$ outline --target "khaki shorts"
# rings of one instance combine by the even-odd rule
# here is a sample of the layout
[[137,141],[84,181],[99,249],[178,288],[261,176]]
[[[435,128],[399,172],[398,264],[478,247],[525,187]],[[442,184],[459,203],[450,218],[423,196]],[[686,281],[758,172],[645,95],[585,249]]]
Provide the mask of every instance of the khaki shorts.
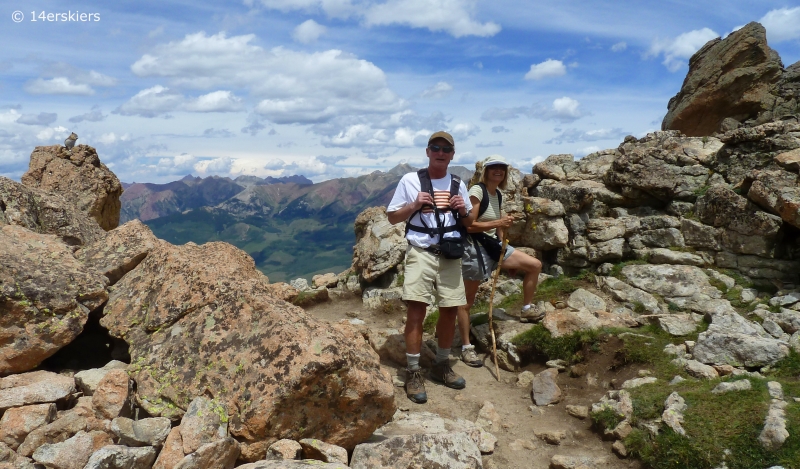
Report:
[[[482,282],[488,280],[492,275],[497,266],[498,262],[491,259],[483,247],[479,247],[484,269],[481,268],[476,249],[477,241],[470,240],[465,246],[465,251],[462,260],[462,272],[464,280],[471,281],[477,281]],[[511,245],[507,245],[505,255],[503,259],[507,260],[514,251],[514,249]]]
[[450,307],[466,305],[466,300],[461,268],[461,259],[445,259],[416,246],[409,244],[406,253],[403,292],[402,299],[408,301],[417,301],[430,305],[435,297],[440,307]]

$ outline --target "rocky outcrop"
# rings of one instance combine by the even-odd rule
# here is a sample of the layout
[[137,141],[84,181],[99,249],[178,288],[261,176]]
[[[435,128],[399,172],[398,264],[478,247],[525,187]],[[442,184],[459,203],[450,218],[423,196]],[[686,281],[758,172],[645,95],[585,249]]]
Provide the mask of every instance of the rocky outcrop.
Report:
[[111,230],[118,227],[121,207],[120,198],[123,191],[120,181],[100,160],[95,149],[86,145],[75,146],[71,151],[60,145],[44,147],[36,147],[31,155],[29,169],[21,178],[22,184],[61,195],[78,210],[92,218],[105,230]]
[[391,379],[380,370],[377,356],[362,337],[347,325],[329,326],[314,320],[300,309],[273,297],[263,276],[246,253],[224,243],[209,243],[199,247],[191,243],[178,247],[164,243],[152,250],[144,261],[115,285],[100,323],[129,344],[132,362],[129,371],[137,384],[137,403],[153,415],[177,418],[183,414],[193,396],[209,393],[231,411],[230,432],[242,442],[242,457],[253,462],[263,457],[269,444],[281,438],[317,438],[348,448],[368,437],[376,427],[389,420],[394,410]]
[[407,243],[404,233],[405,223],[391,225],[387,219],[385,207],[372,207],[359,214],[355,222],[356,245],[354,246],[353,267],[365,281],[370,282],[375,280],[381,275],[395,268],[405,257]]
[[106,291],[107,279],[95,271],[88,269],[73,257],[71,249],[55,236],[35,233],[19,226],[0,226],[0,324],[0,375],[31,370],[80,334],[90,312],[99,308],[109,298]]
[[[718,38],[708,42],[690,59],[688,74],[679,93],[670,100],[667,113],[662,124],[663,130],[679,130],[688,136],[707,136],[719,131],[726,117],[741,122],[758,119],[765,113],[774,109],[778,103],[771,91],[781,78],[783,65],[778,54],[767,45],[766,30],[758,23],[752,22],[722,39]],[[768,121],[774,116],[770,113]]]
[[153,249],[161,242],[152,232],[149,228],[138,220],[133,220],[112,230],[104,237],[78,250],[74,255],[78,260],[100,272],[108,279],[110,285],[114,284],[123,276],[138,265],[147,255]]
[[0,176],[0,225],[16,225],[41,234],[51,234],[59,236],[66,244],[73,246],[86,245],[103,237],[103,231],[93,219],[75,209],[74,205],[59,195],[28,187]]

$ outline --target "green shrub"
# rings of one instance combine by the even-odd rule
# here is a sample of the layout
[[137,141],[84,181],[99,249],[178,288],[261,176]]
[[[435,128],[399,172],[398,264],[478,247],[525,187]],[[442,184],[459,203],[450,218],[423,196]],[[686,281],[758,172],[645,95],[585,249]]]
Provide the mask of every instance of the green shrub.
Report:
[[547,329],[539,323],[512,338],[511,342],[523,350],[528,349],[531,353],[544,355],[548,360],[561,359],[571,363],[579,362],[583,359],[581,352],[584,346],[591,346],[599,341],[600,333],[596,330],[580,331],[560,337],[553,337]]

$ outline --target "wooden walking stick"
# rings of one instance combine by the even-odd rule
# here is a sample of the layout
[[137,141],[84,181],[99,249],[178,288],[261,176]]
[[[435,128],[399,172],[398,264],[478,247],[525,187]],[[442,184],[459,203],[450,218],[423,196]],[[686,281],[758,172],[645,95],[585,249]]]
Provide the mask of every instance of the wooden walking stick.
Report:
[[488,317],[489,319],[489,326],[492,344],[492,352],[495,368],[495,375],[497,380],[499,381],[499,370],[497,358],[496,341],[495,334],[493,328],[493,300],[497,282],[507,246],[508,244],[508,240],[504,238],[502,245],[500,256],[497,267],[494,272],[492,278],[492,287],[490,296]]

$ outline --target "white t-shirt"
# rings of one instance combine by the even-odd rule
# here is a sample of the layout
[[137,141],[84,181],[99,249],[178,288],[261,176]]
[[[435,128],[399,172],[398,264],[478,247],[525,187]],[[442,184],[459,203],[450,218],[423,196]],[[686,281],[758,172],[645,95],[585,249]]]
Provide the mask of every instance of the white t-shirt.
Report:
[[[421,184],[417,172],[405,174],[400,180],[387,210],[389,212],[394,212],[415,201],[421,189]],[[436,205],[440,209],[449,208],[451,177],[448,173],[444,178],[431,180]],[[439,242],[439,235],[430,235],[409,229],[406,237],[411,244],[421,248],[426,248]],[[426,207],[421,214],[415,214],[410,221],[412,225],[419,226],[438,227],[432,207]],[[443,227],[455,225],[456,221],[451,210],[439,215]],[[464,199],[467,212],[471,211],[472,207],[465,184],[461,181],[458,194]],[[444,238],[459,237],[458,231],[452,231],[444,234]],[[420,215],[424,220],[424,225],[420,219]]]

